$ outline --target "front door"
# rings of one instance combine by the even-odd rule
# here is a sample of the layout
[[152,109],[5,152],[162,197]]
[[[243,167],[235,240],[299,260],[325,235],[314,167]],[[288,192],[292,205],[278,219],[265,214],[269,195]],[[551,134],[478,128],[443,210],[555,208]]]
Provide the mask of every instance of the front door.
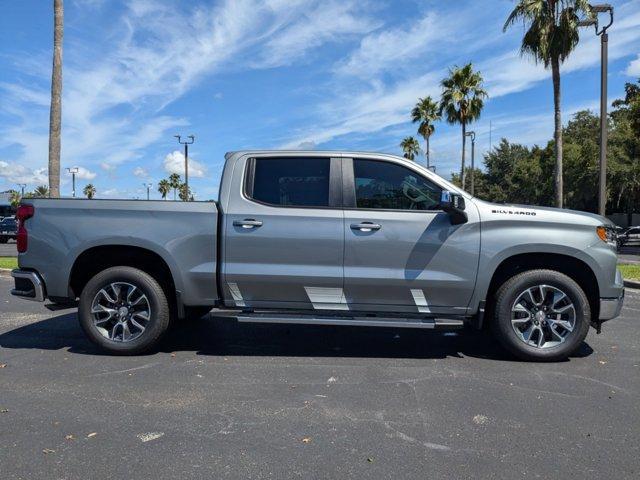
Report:
[[343,214],[341,203],[342,184],[340,159],[325,157],[306,157],[281,155],[276,157],[262,156],[240,160],[234,169],[234,182],[231,188],[237,192],[230,195],[230,202],[224,214],[224,260],[223,281],[225,301],[227,305],[251,308],[342,309],[347,307],[343,293],[343,259],[344,247]]
[[480,242],[478,215],[471,203],[468,211],[469,221],[461,225],[451,225],[448,214],[438,209],[442,188],[417,168],[411,168],[397,160],[343,159],[345,211],[344,225],[345,243],[345,294],[351,309],[370,311],[398,311],[428,313],[464,313],[473,292],[477,271]]

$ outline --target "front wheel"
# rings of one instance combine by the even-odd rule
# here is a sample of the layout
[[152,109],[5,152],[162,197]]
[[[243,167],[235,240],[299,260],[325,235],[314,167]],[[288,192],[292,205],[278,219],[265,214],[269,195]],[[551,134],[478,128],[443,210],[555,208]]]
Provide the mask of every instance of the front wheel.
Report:
[[111,353],[121,355],[132,355],[146,352],[155,347],[169,326],[170,310],[166,295],[160,284],[151,276],[145,272],[135,268],[122,266],[107,269],[99,273],[90,280],[81,293],[78,311],[81,327],[89,339],[103,349]]
[[577,350],[586,337],[590,323],[591,313],[588,300],[584,292],[576,282],[560,272],[549,270],[531,270],[516,275],[505,282],[499,289],[496,295],[493,328],[494,333],[502,345],[514,355],[524,360],[541,361],[553,361],[564,360]]

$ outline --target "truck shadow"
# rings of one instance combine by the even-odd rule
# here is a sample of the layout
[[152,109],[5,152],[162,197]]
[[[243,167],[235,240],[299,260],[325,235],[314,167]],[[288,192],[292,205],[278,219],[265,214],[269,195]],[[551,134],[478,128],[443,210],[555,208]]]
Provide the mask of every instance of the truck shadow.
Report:
[[[466,329],[453,332],[367,327],[290,325],[237,323],[234,318],[206,316],[199,320],[178,324],[171,329],[159,348],[160,352],[195,351],[198,355],[229,356],[336,357],[440,359],[450,357],[458,358],[471,357],[492,360],[515,360],[494,341],[489,333]],[[91,355],[105,354],[86,339],[78,324],[75,312],[60,315],[11,330],[0,335],[0,347],[15,349],[67,350],[71,353]],[[584,341],[574,358],[588,357],[594,351]]]

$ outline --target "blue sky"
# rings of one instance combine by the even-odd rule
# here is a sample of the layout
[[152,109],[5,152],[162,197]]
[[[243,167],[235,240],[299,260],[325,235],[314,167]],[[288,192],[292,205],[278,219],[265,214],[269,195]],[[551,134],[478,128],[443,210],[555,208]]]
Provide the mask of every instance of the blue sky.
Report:
[[[515,3],[511,0],[477,1],[261,0],[193,1],[163,0],[65,0],[65,16],[62,168],[80,166],[79,189],[89,181],[97,187],[98,197],[142,198],[144,181],[156,183],[170,172],[182,172],[182,156],[173,134],[194,134],[197,140],[190,151],[191,183],[198,199],[216,198],[225,151],[252,148],[352,149],[398,153],[401,138],[416,133],[408,114],[418,96],[439,96],[439,83],[450,66],[471,61],[483,74],[490,97],[480,120],[471,127],[476,131],[478,153],[488,150],[490,120],[494,146],[501,137],[527,144],[545,144],[553,132],[551,82],[547,71],[517,54],[522,27],[502,34],[502,23]],[[52,1],[24,0],[5,5],[0,23],[0,190],[46,183],[49,90],[51,70]],[[617,18],[610,32],[610,100],[622,94],[624,83],[640,78],[640,0],[613,1]],[[582,33],[581,44],[562,68],[564,122],[576,111],[587,107],[597,111],[599,98],[599,41],[590,28]],[[438,123],[432,142],[432,159],[443,177],[459,167],[460,127]],[[70,177],[62,174],[62,195],[70,195]]]

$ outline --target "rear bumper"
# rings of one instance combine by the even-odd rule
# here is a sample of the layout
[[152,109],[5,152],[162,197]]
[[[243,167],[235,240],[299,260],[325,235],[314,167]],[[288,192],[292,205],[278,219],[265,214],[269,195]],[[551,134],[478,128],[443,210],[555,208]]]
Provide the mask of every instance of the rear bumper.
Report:
[[11,294],[15,296],[29,300],[43,302],[46,297],[46,291],[44,282],[37,272],[17,269],[14,269],[11,273],[15,283],[15,288],[11,290]]

